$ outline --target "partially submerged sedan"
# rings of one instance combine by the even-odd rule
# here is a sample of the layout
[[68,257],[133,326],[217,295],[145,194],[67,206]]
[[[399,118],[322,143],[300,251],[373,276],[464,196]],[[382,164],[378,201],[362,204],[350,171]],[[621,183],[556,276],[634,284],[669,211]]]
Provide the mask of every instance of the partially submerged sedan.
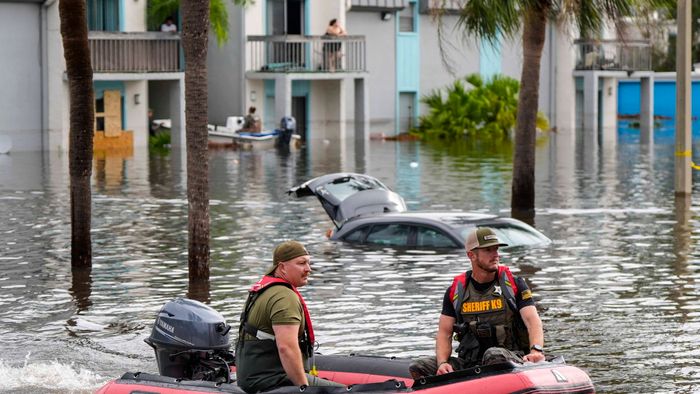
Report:
[[546,236],[527,224],[512,218],[504,218],[493,215],[463,212],[407,212],[403,198],[378,180],[368,175],[352,173],[334,173],[315,178],[289,190],[288,194],[298,198],[316,196],[337,228],[330,235],[330,239],[359,244],[369,244],[404,248],[427,249],[448,249],[463,248],[467,234],[476,227],[488,227],[493,228],[500,240],[512,247],[521,246],[545,245],[551,242]]

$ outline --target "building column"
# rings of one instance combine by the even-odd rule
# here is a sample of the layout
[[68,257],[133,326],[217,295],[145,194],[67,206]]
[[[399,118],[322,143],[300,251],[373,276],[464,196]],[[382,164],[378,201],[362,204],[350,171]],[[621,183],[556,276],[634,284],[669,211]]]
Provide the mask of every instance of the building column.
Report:
[[186,135],[185,130],[186,126],[185,111],[185,90],[184,73],[179,79],[170,84],[169,91],[169,111],[171,118],[171,144],[172,148],[186,149]]
[[615,146],[617,142],[617,125],[618,81],[617,77],[600,77],[600,83],[602,90],[600,107],[602,120],[600,127],[601,144],[605,146]]
[[643,144],[653,144],[654,115],[653,111],[654,103],[653,96],[654,98],[654,79],[653,75],[645,76],[640,78],[640,142]]
[[[582,148],[584,153],[584,157],[593,158],[588,157],[589,154],[597,155],[598,143],[598,75],[596,72],[586,72],[583,78],[583,91],[583,129]],[[587,163],[594,160],[586,160]]]
[[290,78],[283,74],[276,77],[275,82],[275,125],[285,116],[291,116],[292,85]]
[[354,81],[354,94],[355,92],[354,102],[355,150],[356,164],[358,171],[363,172],[367,170],[368,166],[368,155],[369,151],[368,146],[369,138],[369,97],[367,80],[364,78],[356,78]]

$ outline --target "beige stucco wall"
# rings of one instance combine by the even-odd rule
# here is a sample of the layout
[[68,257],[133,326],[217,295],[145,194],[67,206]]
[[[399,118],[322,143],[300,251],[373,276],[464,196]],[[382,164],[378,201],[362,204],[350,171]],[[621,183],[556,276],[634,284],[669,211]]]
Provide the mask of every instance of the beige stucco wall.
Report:
[[146,8],[147,0],[123,0],[124,4],[124,31],[129,32],[137,32],[146,31]]

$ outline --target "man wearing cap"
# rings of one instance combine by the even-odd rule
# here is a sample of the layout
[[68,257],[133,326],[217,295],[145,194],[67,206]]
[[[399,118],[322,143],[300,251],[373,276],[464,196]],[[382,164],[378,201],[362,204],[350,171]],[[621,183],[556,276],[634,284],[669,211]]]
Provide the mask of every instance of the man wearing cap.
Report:
[[[506,361],[525,362],[538,362],[544,360],[542,324],[532,298],[531,292],[524,280],[513,276],[508,268],[499,264],[498,247],[507,245],[500,242],[491,228],[477,228],[468,235],[466,243],[467,256],[471,262],[471,270],[456,276],[444,296],[436,340],[436,356],[415,360],[409,367],[412,376],[417,379],[423,376],[439,375],[479,365],[492,364]],[[452,336],[460,343],[457,349],[457,357],[452,356]]]
[[322,379],[308,373],[308,358],[313,358],[314,332],[309,313],[303,298],[297,288],[307,285],[311,269],[309,253],[303,245],[296,241],[285,241],[278,245],[273,253],[272,266],[260,280],[251,288],[241,316],[241,323],[236,344],[236,370],[238,385],[249,394],[270,390],[280,386],[332,386],[345,387],[341,384]]

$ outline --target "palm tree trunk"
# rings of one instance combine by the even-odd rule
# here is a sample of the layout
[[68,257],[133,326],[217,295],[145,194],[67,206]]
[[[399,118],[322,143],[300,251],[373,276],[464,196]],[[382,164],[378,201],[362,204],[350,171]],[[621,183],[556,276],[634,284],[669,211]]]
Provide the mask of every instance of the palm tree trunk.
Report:
[[540,74],[540,62],[544,45],[547,19],[546,15],[547,10],[531,7],[525,14],[523,28],[523,61],[516,128],[512,187],[511,216],[529,223],[533,223],[535,211],[535,146]]
[[207,119],[208,114],[207,93],[207,67],[206,63],[208,42],[209,14],[209,0],[182,0],[183,30],[182,39],[185,55],[185,98],[187,161],[187,192],[189,205],[188,214],[188,262],[190,283],[200,283],[209,279],[209,248],[210,228],[208,170],[208,142]]
[[70,93],[70,126],[69,159],[71,219],[71,262],[73,267],[84,267],[91,266],[91,190],[90,185],[92,169],[94,120],[94,105],[93,74],[89,49],[86,12],[86,2],[82,0],[59,0],[60,25]]

